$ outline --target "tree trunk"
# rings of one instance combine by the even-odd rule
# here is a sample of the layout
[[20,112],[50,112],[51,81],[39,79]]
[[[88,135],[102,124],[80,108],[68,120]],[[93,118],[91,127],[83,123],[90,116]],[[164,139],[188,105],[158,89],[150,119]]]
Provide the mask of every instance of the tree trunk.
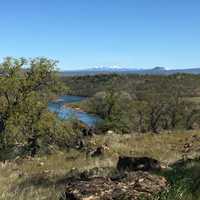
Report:
[[38,140],[37,136],[33,136],[29,138],[28,141],[28,149],[29,147],[31,157],[35,157],[36,154],[39,147],[38,143],[37,139]]
[[5,133],[5,124],[3,119],[0,119],[0,148],[5,149],[6,148]]

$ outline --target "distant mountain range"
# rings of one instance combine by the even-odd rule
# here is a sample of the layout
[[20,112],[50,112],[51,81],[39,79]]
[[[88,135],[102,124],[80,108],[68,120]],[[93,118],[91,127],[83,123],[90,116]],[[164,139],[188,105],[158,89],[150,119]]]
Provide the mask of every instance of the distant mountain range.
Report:
[[166,69],[163,67],[157,67],[150,69],[136,69],[132,68],[114,67],[94,67],[96,68],[91,68],[80,70],[73,70],[63,71],[61,72],[61,76],[81,76],[88,75],[107,74],[115,73],[120,74],[132,74],[151,75],[168,75],[180,73],[195,74],[200,74],[200,68],[195,68],[177,69]]

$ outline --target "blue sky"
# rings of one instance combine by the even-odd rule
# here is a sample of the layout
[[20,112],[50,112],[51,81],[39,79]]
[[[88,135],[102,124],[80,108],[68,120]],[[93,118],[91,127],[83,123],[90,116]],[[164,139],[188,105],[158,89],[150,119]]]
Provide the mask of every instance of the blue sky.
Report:
[[117,66],[141,68],[150,68],[158,66],[173,68],[200,67],[200,0],[0,0],[0,59],[6,56],[23,57],[30,57],[43,56],[52,58],[60,61],[59,66],[62,69],[72,69],[87,68],[95,66]]

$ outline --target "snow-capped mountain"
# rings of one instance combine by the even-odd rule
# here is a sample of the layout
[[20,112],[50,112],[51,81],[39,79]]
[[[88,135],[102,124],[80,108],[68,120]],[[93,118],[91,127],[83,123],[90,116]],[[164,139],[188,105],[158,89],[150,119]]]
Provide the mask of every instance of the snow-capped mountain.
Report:
[[118,66],[96,66],[98,67],[87,68],[80,70],[73,70],[65,71],[61,72],[61,75],[66,76],[76,76],[76,75],[80,76],[87,75],[106,74],[116,73],[117,74],[139,74],[143,75],[147,74],[152,75],[167,75],[179,73],[199,74],[200,74],[200,68],[195,68],[177,69],[167,69],[163,67],[158,66],[151,69],[147,69],[139,68],[141,69],[136,68],[128,67],[130,68]]
[[126,70],[124,71],[131,70],[131,68],[129,68],[118,66],[96,66],[96,67],[85,69],[90,71],[94,70],[95,71],[123,71]]

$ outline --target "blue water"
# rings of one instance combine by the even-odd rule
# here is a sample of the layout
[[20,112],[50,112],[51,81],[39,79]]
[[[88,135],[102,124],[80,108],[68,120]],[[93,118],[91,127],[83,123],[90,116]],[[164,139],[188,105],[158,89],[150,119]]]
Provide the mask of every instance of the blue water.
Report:
[[74,96],[65,95],[67,96],[62,96],[56,101],[49,102],[48,108],[49,106],[50,111],[57,113],[59,117],[63,119],[76,118],[84,123],[89,126],[95,126],[98,121],[100,121],[100,118],[97,116],[90,114],[89,114],[85,112],[75,110],[71,108],[67,108],[63,105],[66,103],[70,103],[79,102],[87,98],[84,97]]

